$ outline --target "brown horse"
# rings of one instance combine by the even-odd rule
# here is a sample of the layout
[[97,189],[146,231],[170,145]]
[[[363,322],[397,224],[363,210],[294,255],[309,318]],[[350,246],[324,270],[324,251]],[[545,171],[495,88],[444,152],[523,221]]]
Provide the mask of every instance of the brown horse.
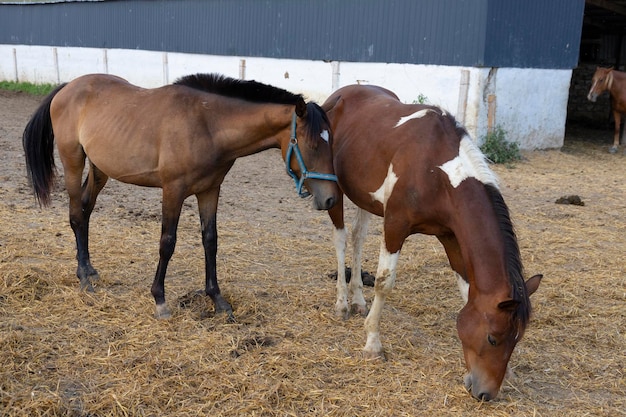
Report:
[[[194,194],[198,202],[206,269],[205,294],[212,298],[217,312],[226,312],[232,319],[232,306],[221,296],[216,273],[217,231],[216,214],[221,183],[237,158],[271,148],[281,148],[288,172],[295,178],[300,193],[303,186],[312,193],[315,208],[327,210],[334,205],[340,193],[334,180],[328,118],[316,103],[305,103],[303,96],[253,81],[241,81],[214,74],[201,74],[184,77],[174,84],[154,89],[143,89],[113,75],[86,75],[58,88],[45,99],[26,127],[23,141],[29,178],[39,203],[48,206],[55,172],[53,149],[55,140],[64,170],[65,184],[69,197],[69,215],[77,246],[77,274],[82,288],[93,290],[91,280],[99,277],[91,264],[88,246],[89,220],[98,195],[110,177],[131,184],[162,188],[162,226],[159,253],[160,257],[151,291],[156,301],[156,318],[168,318],[170,314],[165,302],[164,280],[168,263],[175,249],[177,227],[183,201]],[[90,161],[87,177],[81,185],[86,158]]]
[[[415,233],[435,235],[443,245],[451,265],[457,276],[465,305],[458,315],[457,324],[468,371],[464,383],[472,395],[481,400],[490,400],[498,394],[513,349],[524,333],[531,311],[529,295],[537,289],[541,279],[539,274],[524,283],[519,249],[507,206],[498,188],[497,178],[463,127],[457,124],[453,117],[437,107],[402,104],[392,92],[376,86],[353,85],[339,89],[329,97],[323,106],[330,120],[334,138],[333,147],[335,173],[342,191],[358,207],[353,232],[354,262],[350,284],[351,310],[365,315],[367,311],[362,291],[361,268],[361,250],[370,213],[383,217],[384,230],[375,284],[375,296],[365,322],[367,337],[364,353],[369,357],[384,356],[378,327],[384,303],[395,283],[397,261],[405,239]],[[335,227],[334,234],[338,271],[336,312],[344,317],[350,314],[345,273],[346,232],[343,217],[343,198],[328,212]]]
[[588,100],[595,102],[598,96],[604,92],[609,90],[612,111],[614,119],[614,133],[613,144],[609,150],[610,153],[616,153],[620,144],[620,136],[621,118],[622,114],[626,114],[626,73],[614,70],[613,68],[605,68],[597,67],[592,79],[592,84],[587,96]]

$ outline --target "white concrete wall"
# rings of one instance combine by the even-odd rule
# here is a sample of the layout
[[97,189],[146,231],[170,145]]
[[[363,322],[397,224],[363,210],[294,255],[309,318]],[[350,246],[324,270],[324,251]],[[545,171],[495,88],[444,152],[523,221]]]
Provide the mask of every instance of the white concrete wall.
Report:
[[[336,88],[355,83],[380,85],[395,92],[403,102],[410,103],[425,95],[429,103],[441,106],[464,121],[469,133],[479,141],[488,131],[489,94],[495,97],[495,118],[491,124],[500,126],[507,131],[507,138],[517,141],[523,149],[559,148],[563,143],[569,86],[572,71],[504,68],[497,69],[401,64],[336,62],[200,55],[131,50],[9,45],[0,45],[0,80],[52,83],[67,82],[81,75],[91,73],[108,73],[120,76],[135,84],[149,88],[169,83],[184,75],[200,72],[217,72],[233,77],[257,80],[296,92],[320,103]],[[464,75],[468,77],[465,91],[461,86]],[[468,99],[462,100],[464,90]]]

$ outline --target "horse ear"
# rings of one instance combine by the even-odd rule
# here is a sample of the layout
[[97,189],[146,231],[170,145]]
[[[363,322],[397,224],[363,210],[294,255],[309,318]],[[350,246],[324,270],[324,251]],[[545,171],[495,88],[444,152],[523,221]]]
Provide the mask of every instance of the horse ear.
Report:
[[307,111],[307,106],[303,98],[301,96],[300,98],[296,104],[295,111],[297,116],[301,118],[305,118]]
[[336,105],[340,100],[341,99],[341,95],[339,95],[336,99],[329,101],[331,102],[326,102],[322,105],[322,109],[327,113],[332,110],[333,110]]
[[528,294],[531,295],[537,290],[540,284],[543,277],[543,275],[541,274],[537,274],[527,280],[525,284],[527,289]]
[[508,299],[510,300],[503,301],[498,304],[498,308],[505,311],[511,312],[515,310],[520,303],[521,302],[513,299]]

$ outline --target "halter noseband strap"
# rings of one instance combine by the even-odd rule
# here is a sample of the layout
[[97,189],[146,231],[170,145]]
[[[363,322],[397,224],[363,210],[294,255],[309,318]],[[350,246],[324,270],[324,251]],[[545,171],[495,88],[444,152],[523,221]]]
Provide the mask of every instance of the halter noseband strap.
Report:
[[[306,179],[315,179],[333,181],[337,182],[337,178],[336,175],[316,172],[311,172],[307,170],[299,148],[296,133],[296,123],[297,117],[294,111],[292,118],[290,142],[286,154],[285,161],[287,173],[293,178],[298,195],[302,198],[308,197],[311,194],[307,191],[303,191],[303,184]],[[290,163],[292,155],[295,155],[301,174],[300,179],[291,168]]]

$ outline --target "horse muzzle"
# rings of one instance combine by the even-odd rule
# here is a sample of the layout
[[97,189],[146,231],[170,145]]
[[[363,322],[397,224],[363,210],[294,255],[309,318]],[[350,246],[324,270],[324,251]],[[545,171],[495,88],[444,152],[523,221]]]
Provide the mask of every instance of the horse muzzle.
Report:
[[492,400],[496,398],[499,392],[500,387],[498,385],[497,387],[487,386],[493,384],[486,384],[480,381],[480,378],[470,372],[464,376],[464,383],[465,387],[470,394],[476,399],[480,401],[488,401]]
[[319,188],[313,191],[313,205],[314,209],[319,210],[328,210],[333,207],[336,203],[338,199],[338,195],[333,188],[336,188],[336,184],[332,183],[321,183]]
[[596,102],[597,97],[598,95],[594,93],[590,92],[587,96],[587,99],[592,102]]

